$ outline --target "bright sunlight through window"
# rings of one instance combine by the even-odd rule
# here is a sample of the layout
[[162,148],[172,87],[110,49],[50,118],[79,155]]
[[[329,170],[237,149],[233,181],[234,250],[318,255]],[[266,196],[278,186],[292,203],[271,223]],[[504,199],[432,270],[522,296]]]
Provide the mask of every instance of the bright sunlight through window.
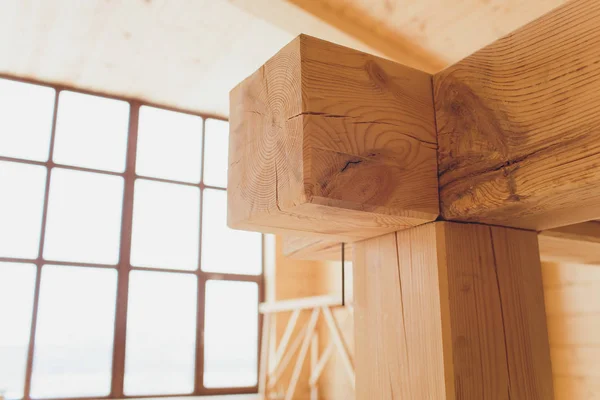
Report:
[[259,322],[258,305],[262,293],[263,240],[260,234],[230,230],[226,225],[228,122],[149,106],[139,103],[0,78],[0,394],[9,399],[95,398],[257,392]]

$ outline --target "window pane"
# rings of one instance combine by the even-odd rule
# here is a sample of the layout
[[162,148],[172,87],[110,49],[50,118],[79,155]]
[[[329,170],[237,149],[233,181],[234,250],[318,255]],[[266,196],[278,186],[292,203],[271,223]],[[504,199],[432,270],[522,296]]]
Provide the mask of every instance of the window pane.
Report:
[[[202,271],[259,275],[262,270],[262,246],[260,233],[235,230],[228,228],[226,224],[226,213],[227,203],[225,190],[207,189],[203,192],[202,235]],[[224,248],[235,250],[233,251],[224,251]]]
[[194,385],[197,297],[197,277],[192,274],[136,271],[132,271],[130,275],[126,348],[126,356],[124,390],[127,395],[156,394],[184,394],[193,392]]
[[195,183],[199,183],[201,171],[202,137],[202,119],[196,116],[144,106],[140,110],[139,130],[137,148],[136,173],[139,175]]
[[204,385],[209,388],[220,387],[249,387],[257,384],[258,320],[258,287],[256,283],[250,282],[238,282],[209,280],[206,284],[206,300],[204,346]]
[[54,108],[55,92],[53,88],[0,79],[0,155],[10,157],[42,161],[48,161],[49,148]]
[[121,216],[123,197],[123,178],[116,176],[55,168],[52,170],[46,235],[44,249],[44,258],[48,260],[73,261],[110,264],[117,264],[119,255]]
[[205,150],[204,183],[208,185],[220,187],[227,187],[228,156],[229,130],[229,124],[228,122],[211,119],[207,119],[205,129]]
[[196,270],[198,261],[199,221],[199,214],[200,190],[195,187],[137,179],[135,183],[131,261],[132,265],[149,267]]
[[31,323],[36,270],[34,265],[30,264],[6,263],[0,263],[0,391],[7,399],[17,399],[22,397],[24,384]]
[[39,252],[39,244],[47,171],[45,167],[34,165],[0,161],[0,211],[0,256],[36,259]]
[[119,172],[124,172],[125,164],[129,115],[129,104],[124,101],[66,91],[62,91],[59,95],[59,102],[53,159],[56,163]]
[[51,397],[104,396],[110,393],[117,280],[117,271],[113,269],[54,266],[43,266],[42,274],[35,344],[31,392],[33,397]]

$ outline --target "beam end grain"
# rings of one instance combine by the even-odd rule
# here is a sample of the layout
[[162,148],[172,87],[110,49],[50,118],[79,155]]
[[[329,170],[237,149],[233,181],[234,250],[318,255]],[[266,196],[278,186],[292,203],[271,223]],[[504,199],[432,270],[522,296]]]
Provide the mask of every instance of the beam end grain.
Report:
[[595,0],[570,1],[563,6],[481,50],[434,76],[434,91],[439,149],[438,153],[441,214],[446,219],[541,230],[577,223],[600,217],[600,82],[600,3]]
[[228,223],[233,228],[300,235],[316,235],[334,240],[351,242],[435,220],[438,215],[436,140],[430,75],[383,59],[307,36],[301,35],[293,41],[231,92]]

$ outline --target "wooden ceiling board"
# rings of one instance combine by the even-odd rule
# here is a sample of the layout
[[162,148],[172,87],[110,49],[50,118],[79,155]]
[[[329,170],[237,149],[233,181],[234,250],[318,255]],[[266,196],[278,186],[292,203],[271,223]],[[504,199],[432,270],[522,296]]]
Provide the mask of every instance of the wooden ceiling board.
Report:
[[350,0],[288,0],[302,7],[310,8],[316,3],[333,11],[329,14],[340,16],[375,32],[387,32],[386,36],[393,35],[419,45],[422,50],[442,61],[446,66],[455,63],[468,55],[559,6],[569,0]]

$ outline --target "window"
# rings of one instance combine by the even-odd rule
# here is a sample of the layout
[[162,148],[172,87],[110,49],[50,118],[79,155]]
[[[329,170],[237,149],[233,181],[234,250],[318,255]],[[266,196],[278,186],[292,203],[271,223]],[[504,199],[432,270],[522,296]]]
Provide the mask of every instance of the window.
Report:
[[230,230],[226,225],[226,201],[228,122],[86,93],[0,78],[0,285],[0,393],[9,399],[108,398],[246,393],[257,392],[259,320],[258,307],[262,291],[262,234]]

